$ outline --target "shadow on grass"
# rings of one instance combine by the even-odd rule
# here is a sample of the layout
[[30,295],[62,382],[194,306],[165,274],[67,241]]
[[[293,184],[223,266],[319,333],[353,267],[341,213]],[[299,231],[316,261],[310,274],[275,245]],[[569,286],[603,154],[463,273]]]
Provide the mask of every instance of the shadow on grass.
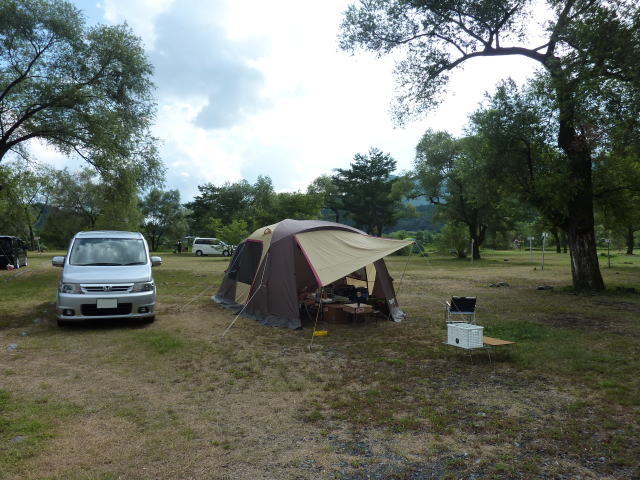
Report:
[[43,302],[29,307],[18,314],[4,313],[0,314],[0,330],[12,328],[24,328],[30,326],[55,322],[55,303],[48,301],[50,302]]
[[[152,322],[147,319],[123,318],[102,318],[100,319],[92,319],[77,321],[63,321],[58,325],[60,332],[69,331],[83,331],[106,330],[140,329],[146,327],[152,323]],[[55,317],[53,320],[55,324]]]
[[55,304],[52,302],[42,302],[42,303],[32,306],[19,314],[3,314],[0,318],[0,330],[15,328],[26,328],[41,325],[47,325],[53,327],[51,331],[82,331],[103,330],[126,329],[140,329],[148,326],[150,322],[144,319],[94,319],[78,321],[69,321],[62,326],[57,326],[57,321],[55,311]]

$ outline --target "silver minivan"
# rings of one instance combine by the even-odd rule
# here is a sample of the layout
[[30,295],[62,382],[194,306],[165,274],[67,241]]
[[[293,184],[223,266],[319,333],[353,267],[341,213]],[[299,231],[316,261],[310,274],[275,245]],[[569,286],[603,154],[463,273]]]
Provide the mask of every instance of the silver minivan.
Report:
[[142,234],[135,232],[113,231],[78,232],[72,239],[66,256],[53,257],[52,264],[63,268],[57,295],[56,312],[59,326],[65,325],[75,321],[110,318],[136,318],[150,322],[154,320],[156,300],[156,289],[150,268],[161,264],[161,257],[150,257],[147,243]]

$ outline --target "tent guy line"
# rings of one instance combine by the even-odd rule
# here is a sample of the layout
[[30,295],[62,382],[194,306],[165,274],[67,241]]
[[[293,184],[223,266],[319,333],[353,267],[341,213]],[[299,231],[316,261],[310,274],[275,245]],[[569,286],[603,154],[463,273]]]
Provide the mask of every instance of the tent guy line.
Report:
[[243,312],[248,304],[250,303],[253,298],[264,285],[263,281],[265,272],[269,257],[269,252],[265,257],[265,265],[263,269],[261,278],[260,283],[258,287],[253,294],[231,322],[223,332],[222,337],[224,337],[229,330],[235,323],[239,317]]

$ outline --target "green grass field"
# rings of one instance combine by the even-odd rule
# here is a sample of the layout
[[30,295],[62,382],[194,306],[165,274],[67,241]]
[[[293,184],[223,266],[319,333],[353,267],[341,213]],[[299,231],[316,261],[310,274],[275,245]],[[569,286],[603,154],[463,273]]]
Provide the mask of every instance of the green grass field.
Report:
[[[264,327],[241,317],[223,339],[221,335],[234,317],[211,301],[229,259],[163,254],[164,265],[154,270],[159,296],[157,322],[149,325],[115,322],[58,328],[52,310],[60,270],[50,266],[51,254],[31,257],[28,268],[0,272],[0,479],[297,479],[545,478],[630,479],[640,477],[640,257],[615,254],[610,268],[601,256],[608,292],[595,295],[576,294],[571,288],[568,254],[547,253],[543,272],[538,251],[532,263],[528,252],[484,252],[482,261],[471,262],[442,257],[391,257],[386,259],[407,318],[403,323],[369,320],[359,324],[320,326],[330,333],[311,342],[312,325],[296,331]],[[487,352],[477,351],[472,355],[443,343],[446,335],[443,303],[453,295],[478,296],[477,320],[487,335],[517,341],[516,345]],[[489,287],[496,282],[507,282],[509,287]],[[541,285],[553,286],[553,290],[536,290]]]

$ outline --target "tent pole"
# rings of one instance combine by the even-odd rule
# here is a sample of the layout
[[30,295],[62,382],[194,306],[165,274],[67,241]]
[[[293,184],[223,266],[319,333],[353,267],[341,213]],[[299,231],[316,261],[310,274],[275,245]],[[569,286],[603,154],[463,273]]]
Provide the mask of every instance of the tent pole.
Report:
[[[413,251],[413,245],[417,243],[413,241],[411,250],[404,267],[400,282],[398,286],[398,288],[395,292],[395,296],[397,300],[397,298],[403,283],[403,281],[409,261],[412,255]],[[391,315],[391,308],[389,308],[389,313],[387,318],[387,322],[390,319]]]
[[322,287],[321,286],[320,293],[320,300],[318,308],[316,313],[316,317],[312,334],[309,345],[309,350],[311,351],[316,330],[319,317],[320,310],[323,308],[322,300],[324,292],[324,288]]
[[266,270],[269,254],[265,255],[264,266],[260,280],[260,284],[253,294],[245,304],[240,311],[224,331],[221,337],[224,337],[228,331],[234,324],[239,317],[243,312],[247,306],[255,296],[258,292],[264,285],[263,283],[264,275]]

